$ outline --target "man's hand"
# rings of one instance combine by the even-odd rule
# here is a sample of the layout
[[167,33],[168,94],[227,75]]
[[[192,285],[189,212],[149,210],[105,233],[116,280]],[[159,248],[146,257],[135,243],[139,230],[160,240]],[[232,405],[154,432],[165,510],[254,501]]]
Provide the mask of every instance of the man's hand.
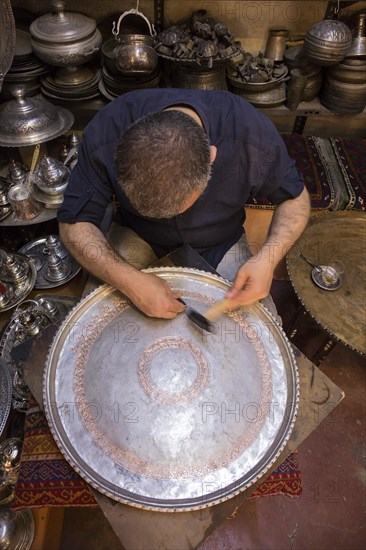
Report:
[[131,284],[125,293],[138,309],[150,317],[155,317],[160,318],[171,319],[177,316],[177,314],[183,312],[185,308],[183,304],[176,300],[180,297],[180,293],[172,291],[165,280],[157,276],[148,273],[136,272],[133,287]]
[[232,301],[232,307],[235,308],[242,306],[251,304],[265,297],[269,294],[273,276],[274,269],[273,264],[269,263],[266,259],[260,256],[254,256],[239,268],[231,289],[227,292],[226,297]]
[[265,297],[269,294],[275,268],[300,236],[306,226],[310,212],[310,201],[308,193],[305,188],[297,198],[285,201],[276,207],[266,241],[259,252],[239,268],[232,287],[225,296],[232,301],[232,307],[235,308],[244,305],[248,305]]

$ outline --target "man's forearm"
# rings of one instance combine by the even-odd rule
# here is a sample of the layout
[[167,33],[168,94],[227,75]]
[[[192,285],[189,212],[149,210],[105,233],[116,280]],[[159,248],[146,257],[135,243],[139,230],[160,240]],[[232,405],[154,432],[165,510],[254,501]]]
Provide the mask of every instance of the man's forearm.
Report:
[[267,238],[262,250],[266,248],[275,268],[278,263],[287,253],[303,232],[308,222],[310,213],[310,201],[308,191],[305,189],[297,198],[286,201],[278,206],[274,213]]
[[64,245],[73,256],[87,271],[116,288],[129,298],[136,307],[148,316],[171,319],[184,310],[184,305],[177,300],[181,292],[171,290],[167,282],[161,277],[139,271],[125,261],[109,244],[104,236],[98,228],[92,224],[85,222],[79,222],[75,224],[60,223],[60,236]]
[[78,262],[83,267],[91,274],[124,292],[128,289],[131,278],[138,271],[126,262],[118,254],[109,244],[100,230],[93,224],[86,222],[79,222],[75,224],[59,223],[60,235],[63,245]]

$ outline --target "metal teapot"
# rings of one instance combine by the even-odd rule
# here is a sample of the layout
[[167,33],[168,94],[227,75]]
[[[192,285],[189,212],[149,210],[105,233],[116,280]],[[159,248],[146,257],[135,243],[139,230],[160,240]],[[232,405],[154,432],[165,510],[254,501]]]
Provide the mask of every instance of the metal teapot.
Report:
[[[158,63],[158,55],[154,48],[154,38],[156,34],[154,27],[144,15],[136,9],[132,9],[123,13],[119,18],[117,23],[113,22],[112,32],[118,44],[114,50],[114,62],[118,71],[124,75],[129,76],[137,74],[148,74],[152,73],[156,70]],[[120,29],[121,21],[127,16],[132,14],[141,17],[147,24],[149,30],[149,34],[120,34]]]

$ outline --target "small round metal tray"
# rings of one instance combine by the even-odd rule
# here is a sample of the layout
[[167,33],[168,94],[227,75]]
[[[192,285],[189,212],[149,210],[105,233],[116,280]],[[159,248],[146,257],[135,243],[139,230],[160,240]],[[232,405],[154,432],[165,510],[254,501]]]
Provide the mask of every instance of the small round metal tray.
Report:
[[39,215],[34,218],[30,220],[21,220],[16,217],[12,210],[9,216],[8,214],[5,219],[0,220],[0,226],[24,226],[31,225],[44,222],[56,218],[57,214],[57,210],[45,208],[45,209],[41,211]]
[[80,271],[81,267],[68,253],[62,246],[60,256],[62,260],[68,264],[69,268],[67,275],[62,279],[58,281],[52,281],[48,279],[46,273],[48,264],[47,261],[47,256],[44,252],[47,237],[44,237],[27,243],[20,248],[19,252],[27,256],[33,260],[37,269],[37,273],[35,285],[34,284],[35,289],[49,289],[58,287],[70,281]]
[[[325,284],[323,280],[322,281],[321,271],[318,270],[320,269],[313,268],[311,272],[311,277],[314,283],[321,288],[328,291],[332,291],[336,290],[340,287],[341,281],[340,277],[336,282],[335,282],[331,284]],[[320,265],[319,268],[324,269],[328,266],[324,266]]]
[[[116,290],[104,284],[80,302],[65,319],[53,341],[44,372],[44,403],[46,415],[55,440],[65,457],[81,476],[97,490],[116,500],[139,508],[169,512],[196,510],[217,504],[239,494],[265,475],[284,449],[294,425],[299,399],[299,382],[294,354],[281,328],[267,310],[259,303],[235,312],[226,312],[218,322],[215,334],[204,332],[191,324],[185,312],[170,320],[146,317]],[[214,275],[189,268],[156,268],[145,271],[164,279],[172,289],[179,291],[187,304],[200,312],[222,299],[230,286],[228,282]]]
[[0,358],[0,436],[1,436],[5,427],[9,414],[11,406],[12,390],[12,382],[10,373],[8,368],[5,362]]

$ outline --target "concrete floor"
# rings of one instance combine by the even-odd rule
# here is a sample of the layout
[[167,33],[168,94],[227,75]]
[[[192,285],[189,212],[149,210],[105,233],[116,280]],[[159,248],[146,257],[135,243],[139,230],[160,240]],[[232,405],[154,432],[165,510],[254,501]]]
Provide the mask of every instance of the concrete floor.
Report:
[[[200,550],[360,550],[366,549],[366,436],[365,425],[366,421],[365,362],[363,358],[351,350],[338,344],[320,365],[320,369],[345,392],[345,398],[318,428],[299,446],[299,459],[303,482],[303,495],[295,500],[282,496],[268,497],[246,502],[238,511],[235,518],[227,520],[200,546]],[[115,550],[123,548],[100,509],[67,509],[65,513],[60,550]],[[289,281],[275,281],[272,294],[285,325],[294,313],[297,302]],[[300,336],[295,344],[309,357],[323,333],[314,324],[308,331]],[[179,541],[176,546],[173,550],[180,550]],[[151,547],[143,550],[156,550]]]

